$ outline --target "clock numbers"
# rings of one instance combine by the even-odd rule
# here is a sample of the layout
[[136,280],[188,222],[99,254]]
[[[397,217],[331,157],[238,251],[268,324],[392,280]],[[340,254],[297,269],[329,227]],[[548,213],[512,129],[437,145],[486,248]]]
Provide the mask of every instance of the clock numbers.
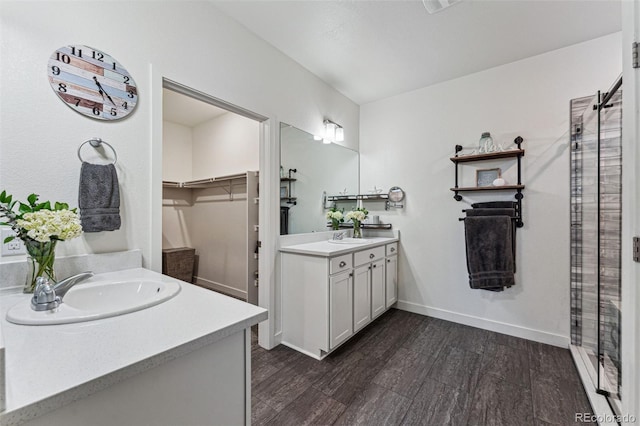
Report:
[[56,94],[65,104],[76,112],[92,119],[114,121],[125,118],[135,110],[138,102],[138,89],[133,77],[122,64],[110,55],[90,46],[76,44],[63,46],[51,53],[47,67],[48,78],[50,86]]
[[92,58],[102,62],[104,61],[104,55],[100,52],[93,51],[92,54]]
[[56,58],[58,61],[62,61],[63,63],[68,64],[70,63],[70,57],[66,54],[61,54],[60,52],[56,52]]

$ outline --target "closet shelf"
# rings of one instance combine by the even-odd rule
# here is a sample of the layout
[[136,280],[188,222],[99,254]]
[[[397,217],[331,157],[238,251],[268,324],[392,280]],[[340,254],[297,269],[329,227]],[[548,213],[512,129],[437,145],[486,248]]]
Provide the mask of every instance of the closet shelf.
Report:
[[[163,187],[178,188],[203,188],[220,186],[221,184],[228,185],[229,183],[233,183],[233,181],[241,180],[246,181],[247,173],[239,173],[235,174],[222,176],[202,179],[182,182],[167,181],[163,181]],[[259,172],[253,172],[257,174]]]

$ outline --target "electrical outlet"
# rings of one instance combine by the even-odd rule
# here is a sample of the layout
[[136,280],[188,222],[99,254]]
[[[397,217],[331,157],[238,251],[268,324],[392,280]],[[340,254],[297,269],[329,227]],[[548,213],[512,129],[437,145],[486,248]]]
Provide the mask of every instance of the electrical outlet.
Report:
[[26,252],[23,242],[18,237],[8,243],[4,243],[4,240],[8,237],[16,235],[13,230],[9,228],[2,228],[0,234],[1,239],[0,243],[2,243],[1,252],[2,256],[8,256],[25,254]]

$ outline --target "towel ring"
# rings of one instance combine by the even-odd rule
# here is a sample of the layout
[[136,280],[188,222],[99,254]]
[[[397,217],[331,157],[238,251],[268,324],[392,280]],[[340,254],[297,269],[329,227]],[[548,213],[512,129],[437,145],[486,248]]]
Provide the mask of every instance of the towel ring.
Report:
[[77,154],[78,157],[81,162],[85,162],[84,161],[81,156],[81,149],[85,144],[89,143],[92,147],[97,148],[103,144],[109,147],[112,151],[114,156],[114,160],[111,164],[115,165],[117,162],[117,153],[113,146],[99,138],[92,138],[84,142],[78,147]]

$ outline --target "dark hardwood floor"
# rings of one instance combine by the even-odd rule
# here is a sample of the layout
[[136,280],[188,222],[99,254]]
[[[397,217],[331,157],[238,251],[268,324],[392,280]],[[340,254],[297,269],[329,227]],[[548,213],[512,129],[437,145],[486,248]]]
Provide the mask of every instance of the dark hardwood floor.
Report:
[[281,345],[270,351],[260,348],[254,340],[252,348],[252,425],[354,425],[502,425],[515,426],[574,425],[575,413],[590,413],[591,409],[568,350],[398,310],[391,309],[321,362]]

